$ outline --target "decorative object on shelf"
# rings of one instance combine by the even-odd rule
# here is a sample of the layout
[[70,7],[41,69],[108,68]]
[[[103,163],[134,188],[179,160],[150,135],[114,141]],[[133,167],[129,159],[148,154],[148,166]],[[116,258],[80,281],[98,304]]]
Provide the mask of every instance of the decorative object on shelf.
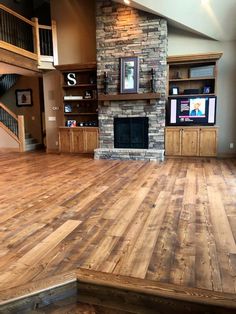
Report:
[[92,97],[92,90],[86,90],[84,94],[84,99],[91,99]]
[[32,100],[32,89],[18,89],[15,91],[16,97],[16,104],[18,107],[27,106],[31,106],[33,105]]
[[180,71],[176,71],[175,76],[174,78],[177,79],[181,79],[182,78],[181,73]]
[[151,91],[152,93],[156,93],[157,91],[157,85],[156,72],[154,68],[152,68],[151,71]]
[[67,120],[67,125],[65,126],[70,127],[76,127],[76,120]]
[[66,82],[68,86],[73,86],[77,84],[76,75],[75,73],[68,73],[66,77],[67,78]]
[[204,86],[203,88],[203,92],[204,94],[208,94],[212,91],[211,90],[210,86]]
[[178,95],[179,93],[179,88],[177,87],[172,87],[170,90],[170,95]]
[[207,77],[212,77],[214,76],[214,72],[215,66],[213,65],[208,65],[206,66],[199,66],[191,68],[190,69],[190,78]]
[[104,74],[104,78],[103,82],[104,86],[104,94],[108,94],[109,90],[108,89],[109,77],[108,79],[108,74],[105,70]]
[[64,112],[67,113],[71,113],[72,111],[72,106],[69,104],[65,104],[64,108]]
[[196,94],[196,95],[200,93],[200,89],[196,88],[189,88],[191,89],[187,88],[189,89],[184,89],[183,94],[188,95],[194,94],[192,95]]
[[76,96],[70,95],[68,96],[64,96],[64,100],[82,100],[83,98],[83,96]]
[[138,92],[139,78],[139,61],[138,57],[121,57],[120,60],[120,93],[136,93]]

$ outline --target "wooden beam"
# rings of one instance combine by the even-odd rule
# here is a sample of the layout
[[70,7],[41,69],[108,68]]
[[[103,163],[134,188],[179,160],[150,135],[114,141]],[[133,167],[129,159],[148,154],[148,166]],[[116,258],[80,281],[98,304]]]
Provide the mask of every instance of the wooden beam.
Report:
[[129,100],[143,100],[160,99],[161,97],[162,96],[158,93],[139,93],[135,94],[121,94],[111,95],[99,94],[98,96],[98,100],[103,101],[110,101]]
[[38,58],[36,54],[28,51],[24,49],[18,47],[5,42],[1,40],[0,41],[0,48],[2,48],[6,50],[10,51],[16,54],[18,54],[24,56],[33,60],[38,60]]
[[78,286],[78,300],[82,302],[125,310],[137,313],[172,313],[174,312],[183,314],[192,313],[198,314],[203,313],[216,313],[224,314],[235,313],[236,309],[236,302],[234,294],[220,293],[201,289],[182,287],[174,285],[155,282],[150,280],[146,280],[111,274],[98,272],[84,269],[77,270]]
[[24,69],[32,71],[32,74],[36,74],[34,73],[40,74],[43,72],[37,68],[37,62],[36,58],[33,59],[28,57],[24,54],[17,54],[16,52],[7,50],[0,47],[0,62],[3,62],[12,66],[13,65],[18,67]]
[[220,52],[218,53],[214,53],[198,54],[182,55],[178,55],[168,56],[167,59],[167,63],[177,63],[194,61],[198,62],[203,61],[216,60],[220,59],[223,54],[224,53]]

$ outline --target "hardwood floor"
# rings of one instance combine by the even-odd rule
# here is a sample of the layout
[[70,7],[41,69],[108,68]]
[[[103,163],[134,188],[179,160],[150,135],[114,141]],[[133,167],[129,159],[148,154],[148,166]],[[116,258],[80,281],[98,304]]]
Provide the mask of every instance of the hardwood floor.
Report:
[[162,163],[133,161],[117,161],[95,160],[75,155],[49,155],[42,153],[30,153],[26,154],[0,154],[0,190],[0,300],[4,300],[4,290],[19,287],[28,283],[75,270],[80,267],[91,270],[134,277],[183,286],[222,292],[236,293],[236,287],[236,160],[200,159],[169,159]]

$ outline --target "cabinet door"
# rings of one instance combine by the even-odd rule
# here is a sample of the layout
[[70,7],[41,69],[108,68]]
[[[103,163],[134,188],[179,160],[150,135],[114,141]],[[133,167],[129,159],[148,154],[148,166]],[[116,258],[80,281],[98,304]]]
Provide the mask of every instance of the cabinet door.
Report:
[[177,156],[181,155],[181,128],[166,128],[165,131],[165,155],[168,156]]
[[85,148],[87,153],[93,153],[94,151],[94,149],[98,148],[98,130],[96,129],[86,129],[85,134]]
[[200,131],[200,156],[216,156],[217,152],[217,134],[218,129],[216,128],[201,128]]
[[77,128],[72,130],[73,136],[73,147],[72,152],[77,153],[81,153],[85,152],[86,148],[85,147],[85,137],[84,130],[82,129]]
[[182,128],[182,156],[199,156],[199,128]]
[[66,128],[63,128],[59,130],[59,151],[63,153],[66,153],[71,152],[71,134],[70,129]]

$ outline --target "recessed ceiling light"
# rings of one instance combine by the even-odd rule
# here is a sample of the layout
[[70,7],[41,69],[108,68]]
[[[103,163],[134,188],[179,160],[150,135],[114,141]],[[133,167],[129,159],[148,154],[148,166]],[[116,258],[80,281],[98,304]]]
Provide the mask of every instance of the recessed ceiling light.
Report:
[[124,0],[124,3],[128,5],[130,4],[130,0]]

